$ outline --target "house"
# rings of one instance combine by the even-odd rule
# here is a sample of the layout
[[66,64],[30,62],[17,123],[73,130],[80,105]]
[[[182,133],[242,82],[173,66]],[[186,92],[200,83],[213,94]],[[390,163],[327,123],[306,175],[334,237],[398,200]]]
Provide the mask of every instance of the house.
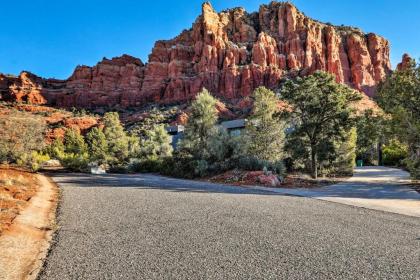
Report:
[[242,135],[245,128],[246,123],[246,119],[235,119],[237,120],[225,121],[220,124],[220,126],[225,129],[226,129],[230,136],[238,136]]
[[[232,136],[238,136],[242,135],[245,128],[246,120],[247,119],[236,119],[238,120],[225,121],[221,123],[220,122],[220,127],[224,129]],[[174,149],[177,147],[178,143],[184,136],[185,127],[182,125],[173,125],[175,126],[170,126],[166,128],[166,130],[170,136],[171,138],[171,144]]]
[[174,126],[170,126],[166,128],[167,131],[171,138],[171,144],[174,149],[176,148],[179,141],[183,138],[184,134],[185,127],[182,125],[176,125]]

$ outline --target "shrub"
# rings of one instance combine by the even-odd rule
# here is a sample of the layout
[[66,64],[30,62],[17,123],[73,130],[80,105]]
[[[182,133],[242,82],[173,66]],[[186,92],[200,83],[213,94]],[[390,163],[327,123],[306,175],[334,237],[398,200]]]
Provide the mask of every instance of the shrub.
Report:
[[259,170],[263,171],[264,170],[271,171],[276,174],[280,176],[284,176],[286,172],[286,169],[282,160],[280,160],[273,162],[268,161],[264,160],[261,160],[251,156],[244,156],[239,159],[238,163],[237,168],[248,171],[255,171]]
[[382,151],[383,157],[383,164],[387,166],[400,166],[403,164],[403,160],[408,157],[408,147],[397,140],[391,140],[389,144],[384,146]]
[[416,180],[420,180],[420,159],[406,158],[408,159],[403,160],[403,163],[407,168],[410,173],[412,178]]
[[137,160],[133,161],[129,164],[129,169],[131,172],[158,173],[162,172],[164,163],[164,159],[145,159],[141,160]]
[[35,172],[39,170],[44,162],[45,162],[51,159],[50,158],[48,154],[45,154],[41,152],[35,151],[31,152],[33,153],[23,155],[17,160],[17,164],[20,166],[24,166],[29,168],[33,171]]
[[194,160],[192,163],[193,168],[195,177],[203,177],[209,174],[209,165],[207,161],[205,160]]
[[44,145],[44,135],[46,127],[45,123],[39,116],[35,116],[29,113],[16,111],[12,111],[10,114],[0,115],[0,161],[11,162],[15,162],[24,157],[28,157],[34,151],[39,151],[43,149]]
[[48,154],[43,154],[42,152],[38,152],[34,151],[31,155],[31,164],[30,166],[32,171],[38,171],[41,167],[43,163],[44,163],[51,159],[50,158]]
[[87,170],[89,162],[89,157],[88,153],[79,154],[69,153],[64,153],[60,155],[59,159],[62,165],[67,169],[71,171],[80,172],[88,171]]
[[171,139],[169,135],[166,131],[163,125],[155,125],[151,130],[146,132],[146,139],[142,142],[141,155],[143,157],[150,160],[157,160],[168,157],[172,156],[173,149],[171,145]]

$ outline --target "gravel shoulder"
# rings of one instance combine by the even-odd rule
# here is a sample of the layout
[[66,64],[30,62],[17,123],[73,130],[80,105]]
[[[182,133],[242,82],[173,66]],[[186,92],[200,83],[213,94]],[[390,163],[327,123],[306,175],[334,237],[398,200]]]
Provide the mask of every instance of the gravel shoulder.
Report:
[[258,190],[168,178],[151,175],[103,175],[58,174],[53,177],[63,191],[59,220],[60,229],[41,275],[39,279],[419,279],[420,219],[406,216],[359,208],[301,197],[287,196]]

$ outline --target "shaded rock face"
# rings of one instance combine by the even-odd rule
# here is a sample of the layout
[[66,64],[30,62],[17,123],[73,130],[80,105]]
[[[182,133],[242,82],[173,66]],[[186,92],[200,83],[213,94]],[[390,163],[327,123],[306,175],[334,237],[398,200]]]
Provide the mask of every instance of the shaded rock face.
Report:
[[[16,100],[25,99],[35,103],[47,103],[65,107],[138,106],[148,102],[172,103],[190,100],[204,87],[208,89],[215,95],[227,100],[235,100],[248,96],[259,86],[277,88],[283,78],[310,74],[317,70],[323,70],[334,74],[338,82],[346,84],[370,96],[374,95],[376,86],[390,73],[389,44],[387,40],[374,34],[365,34],[357,29],[346,27],[338,27],[321,23],[307,17],[291,4],[282,2],[272,2],[268,5],[262,5],[257,13],[248,13],[241,7],[217,13],[208,2],[202,5],[202,12],[190,30],[184,31],[173,40],[157,41],[149,57],[149,62],[146,66],[138,59],[126,55],[109,60],[105,59],[93,67],[79,66],[68,80],[62,82],[36,79],[30,83],[26,81],[26,86],[12,87],[5,96]],[[5,92],[5,87],[0,76],[0,92]],[[20,84],[16,81],[11,84]]]

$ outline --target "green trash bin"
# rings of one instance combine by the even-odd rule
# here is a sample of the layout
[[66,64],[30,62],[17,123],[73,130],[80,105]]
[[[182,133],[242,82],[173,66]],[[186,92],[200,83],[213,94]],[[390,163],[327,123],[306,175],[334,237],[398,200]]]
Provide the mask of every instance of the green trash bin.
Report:
[[356,162],[357,167],[363,167],[363,160],[357,160],[357,164]]

